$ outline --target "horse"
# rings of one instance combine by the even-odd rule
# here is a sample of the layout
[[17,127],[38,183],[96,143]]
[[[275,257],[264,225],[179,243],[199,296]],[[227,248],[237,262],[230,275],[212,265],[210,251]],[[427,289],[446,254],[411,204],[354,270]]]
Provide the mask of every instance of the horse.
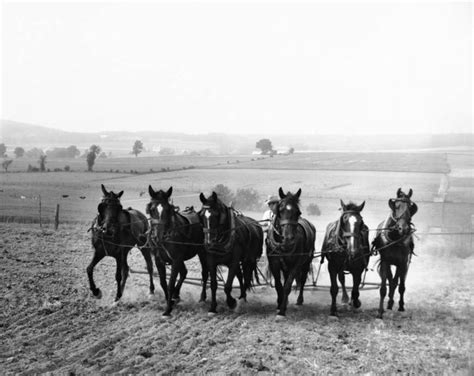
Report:
[[149,284],[150,294],[154,293],[155,287],[153,281],[153,266],[150,249],[145,246],[146,240],[145,234],[148,230],[148,221],[145,215],[139,211],[131,208],[123,209],[120,201],[123,191],[116,193],[112,191],[108,192],[102,183],[101,188],[104,195],[102,200],[98,206],[98,214],[95,218],[91,227],[92,235],[91,239],[94,252],[92,260],[86,269],[89,281],[90,289],[94,297],[99,299],[103,296],[100,289],[96,287],[93,277],[93,271],[95,266],[106,256],[114,257],[116,261],[116,276],[117,289],[115,302],[119,302],[123,292],[129,272],[129,267],[127,263],[127,257],[129,252],[133,247],[138,246],[146,262],[150,285]]
[[[416,213],[418,209],[417,205],[411,200],[413,191],[410,187],[408,194],[404,193],[400,187],[397,191],[396,198],[389,199],[388,204],[390,212],[386,220],[382,222],[378,225],[376,236],[372,243],[372,250],[380,254],[378,269],[381,279],[380,296],[380,300],[378,312],[378,318],[382,319],[384,311],[384,299],[386,295],[386,282],[389,281],[389,297],[387,309],[392,310],[394,302],[393,298],[396,289],[399,283],[399,292],[400,298],[398,311],[402,312],[405,311],[404,299],[405,287],[405,283],[411,258],[414,253],[414,249],[413,234],[415,230],[412,222],[412,218]],[[391,268],[392,264],[397,269],[393,277]]]
[[330,316],[338,316],[336,301],[339,288],[338,287],[337,279],[339,279],[343,291],[342,302],[346,303],[350,301],[345,286],[345,274],[346,270],[352,274],[353,284],[350,302],[354,308],[358,308],[362,305],[359,299],[359,287],[361,283],[362,274],[368,265],[370,254],[368,235],[368,228],[364,223],[361,213],[365,205],[365,200],[360,206],[350,201],[347,205],[340,199],[341,209],[341,214],[339,219],[328,224],[322,246],[321,251],[321,263],[323,263],[325,257],[328,261],[328,267],[331,283],[330,292],[332,300],[330,311]]
[[[146,211],[150,216],[151,230],[149,234],[149,242],[160,261],[159,275],[161,283],[166,285],[166,264],[171,264],[171,273],[167,289],[166,299],[167,305],[163,316],[170,316],[175,301],[180,301],[180,289],[188,273],[184,262],[198,255],[202,270],[202,289],[200,301],[206,301],[206,287],[208,275],[204,246],[204,237],[202,227],[196,211],[192,207],[181,212],[169,201],[173,190],[171,186],[166,192],[162,190],[156,191],[149,184],[149,193],[151,200]],[[179,283],[175,283],[179,272]]]
[[[294,279],[300,289],[296,305],[304,304],[303,292],[308,273],[314,256],[316,232],[314,225],[307,220],[301,217],[301,212],[299,208],[299,200],[301,193],[301,188],[294,195],[290,192],[284,193],[280,186],[279,191],[280,201],[275,209],[273,220],[268,232],[267,241],[267,255],[269,266],[275,282],[275,287],[277,294],[277,319],[285,316],[288,303],[288,299]],[[282,272],[284,279],[282,284],[281,277]]]
[[224,265],[228,267],[228,273],[224,288],[227,304],[230,309],[234,309],[237,303],[231,294],[234,277],[237,276],[240,284],[240,299],[246,300],[247,291],[251,289],[253,282],[253,277],[257,272],[257,261],[262,256],[263,238],[263,232],[259,223],[255,220],[246,216],[223,203],[214,191],[207,199],[202,192],[199,197],[202,204],[202,207],[198,214],[203,225],[205,250],[211,279],[211,285],[212,299],[208,314],[211,316],[216,314],[217,266]]

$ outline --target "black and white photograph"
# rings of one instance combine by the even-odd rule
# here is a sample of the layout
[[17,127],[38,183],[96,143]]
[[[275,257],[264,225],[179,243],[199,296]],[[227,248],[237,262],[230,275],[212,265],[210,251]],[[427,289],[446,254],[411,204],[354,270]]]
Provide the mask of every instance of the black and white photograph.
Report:
[[1,0],[0,5],[0,308],[0,375],[254,375],[474,375],[474,247],[473,4],[469,1],[252,0],[84,0]]

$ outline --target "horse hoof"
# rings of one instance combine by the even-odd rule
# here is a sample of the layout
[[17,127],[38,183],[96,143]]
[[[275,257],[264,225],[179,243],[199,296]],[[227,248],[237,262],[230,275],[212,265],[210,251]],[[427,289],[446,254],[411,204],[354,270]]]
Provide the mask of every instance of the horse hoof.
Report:
[[96,289],[98,290],[94,293],[93,291],[93,296],[97,299],[101,299],[102,297],[102,291],[100,289]]
[[172,300],[174,304],[176,304],[180,302],[181,300],[179,296],[177,297],[173,297]]
[[282,321],[286,319],[286,316],[281,314],[277,314],[275,318],[275,321]]
[[209,312],[207,313],[208,317],[214,317],[216,314],[216,312]]
[[167,320],[171,318],[171,314],[166,312],[165,311],[162,315],[162,318]]
[[228,307],[231,309],[235,309],[236,305],[237,305],[237,301],[234,299],[229,299],[231,300],[227,300]]
[[354,301],[352,303],[353,308],[357,309],[361,307],[361,302],[358,300]]
[[338,315],[334,314],[332,314],[329,316],[329,320],[335,321],[339,320],[339,319]]

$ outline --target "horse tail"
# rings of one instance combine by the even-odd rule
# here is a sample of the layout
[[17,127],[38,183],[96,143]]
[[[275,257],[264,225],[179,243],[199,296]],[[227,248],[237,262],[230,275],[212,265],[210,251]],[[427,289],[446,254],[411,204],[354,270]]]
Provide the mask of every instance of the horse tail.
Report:
[[252,290],[254,286],[254,278],[258,281],[259,281],[257,273],[258,274],[257,264],[256,260],[245,260],[242,265],[243,277],[245,290],[248,291]]

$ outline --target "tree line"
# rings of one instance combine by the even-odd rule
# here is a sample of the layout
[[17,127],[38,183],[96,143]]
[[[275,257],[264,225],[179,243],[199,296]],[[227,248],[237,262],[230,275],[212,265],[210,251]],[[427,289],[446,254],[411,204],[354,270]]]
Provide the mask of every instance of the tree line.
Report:
[[[39,167],[38,171],[46,171],[46,163],[47,158],[76,158],[81,156],[81,152],[74,144],[68,147],[56,147],[45,152],[39,148],[33,148],[27,151],[22,147],[18,146],[12,151],[16,158],[21,158],[25,156],[29,158],[38,158]],[[86,159],[87,167],[87,171],[93,171],[93,167],[98,157],[108,157],[102,150],[100,146],[93,144],[82,156]],[[273,148],[272,143],[270,139],[260,139],[256,144],[256,148],[261,150],[261,154],[273,156],[276,152]],[[6,173],[10,165],[12,164],[13,160],[8,158],[6,145],[2,142],[0,145],[0,157],[4,158],[2,166]],[[131,153],[136,157],[143,152],[144,148],[143,142],[140,140],[136,140],[132,147]],[[289,154],[294,153],[294,148],[289,148]],[[29,171],[35,169],[29,167]],[[159,154],[166,154],[165,152],[161,153]]]

